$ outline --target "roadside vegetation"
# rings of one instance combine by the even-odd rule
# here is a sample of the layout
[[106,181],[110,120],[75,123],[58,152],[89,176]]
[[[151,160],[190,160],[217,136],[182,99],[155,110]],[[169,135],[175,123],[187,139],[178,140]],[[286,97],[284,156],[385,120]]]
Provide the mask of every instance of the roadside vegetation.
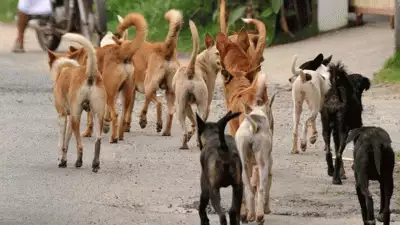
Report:
[[396,52],[393,56],[386,61],[383,67],[376,75],[373,80],[374,83],[398,84],[400,84],[400,52]]

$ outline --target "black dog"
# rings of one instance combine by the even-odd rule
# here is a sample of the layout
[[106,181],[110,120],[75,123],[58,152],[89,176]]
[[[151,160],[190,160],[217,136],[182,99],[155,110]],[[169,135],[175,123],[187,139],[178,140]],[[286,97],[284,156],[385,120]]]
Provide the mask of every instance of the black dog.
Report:
[[[362,127],[362,106],[360,102],[357,98],[344,66],[340,62],[335,65],[330,64],[328,68],[330,75],[331,89],[326,93],[323,106],[321,112],[321,116],[326,155],[326,159],[328,167],[328,175],[333,177],[332,184],[342,184],[340,176],[340,169],[342,166],[342,154],[345,148],[348,132],[352,129]],[[332,155],[330,147],[330,139],[332,133],[333,135],[336,157],[334,169],[333,165]]]
[[240,217],[241,203],[243,195],[242,168],[240,157],[236,146],[235,139],[231,136],[224,134],[225,127],[228,121],[240,115],[240,113],[232,113],[230,110],[226,115],[217,122],[204,122],[196,112],[196,116],[198,131],[198,135],[201,152],[200,160],[202,169],[201,178],[201,191],[199,213],[201,225],[209,225],[209,220],[207,216],[206,209],[210,198],[215,211],[218,213],[221,225],[227,225],[226,214],[222,211],[220,203],[220,188],[231,186],[233,191],[231,207],[229,211],[230,225],[240,225]]
[[395,159],[393,150],[391,146],[391,140],[389,134],[383,129],[379,127],[367,126],[352,130],[349,134],[346,143],[353,141],[354,143],[354,171],[356,183],[356,189],[362,212],[362,217],[365,224],[375,224],[374,213],[373,200],[368,188],[369,180],[377,180],[380,182],[381,198],[381,202],[378,220],[386,225],[390,225],[390,202],[393,191],[393,174]]
[[[312,60],[307,61],[300,65],[299,68],[303,70],[312,70],[314,71],[318,69],[321,65],[322,63],[324,66],[328,66],[332,58],[332,55],[331,55],[327,58],[324,59],[323,55],[324,54],[320,53]],[[294,75],[288,79],[290,83],[293,83],[295,79],[296,79],[298,75]]]

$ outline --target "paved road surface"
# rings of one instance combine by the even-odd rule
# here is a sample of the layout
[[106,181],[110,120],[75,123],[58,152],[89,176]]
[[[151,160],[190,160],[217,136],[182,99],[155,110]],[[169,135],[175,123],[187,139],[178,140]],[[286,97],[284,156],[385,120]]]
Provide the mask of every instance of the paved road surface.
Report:
[[[155,133],[155,111],[152,105],[149,111],[149,126],[143,130],[139,129],[137,117],[142,103],[141,96],[134,112],[133,131],[126,136],[124,141],[112,145],[107,142],[108,134],[105,138],[101,154],[101,170],[95,175],[90,169],[94,145],[93,138],[84,138],[84,158],[83,167],[79,169],[72,167],[76,157],[74,138],[70,145],[67,168],[61,170],[56,166],[58,133],[56,112],[53,105],[52,86],[47,64],[47,55],[40,50],[33,32],[27,31],[27,54],[13,54],[9,52],[15,36],[15,28],[9,25],[0,24],[0,198],[0,224],[8,225],[35,224],[125,224],[156,225],[199,224],[196,207],[199,199],[199,152],[192,140],[189,151],[178,150],[181,132],[175,121],[171,137],[162,137]],[[332,186],[330,177],[326,176],[321,137],[305,154],[294,156],[290,155],[291,121],[291,92],[281,92],[277,97],[274,107],[275,122],[273,182],[271,193],[272,215],[266,215],[266,224],[275,225],[307,224],[324,225],[348,225],[361,224],[359,207],[354,189],[354,179],[349,163],[345,164],[348,177],[343,186]],[[292,55],[298,53],[301,61],[313,57],[320,52],[334,54],[333,60],[343,60],[350,69],[370,76],[379,69],[386,58],[392,54],[393,31],[388,28],[388,23],[375,23],[363,27],[338,31],[296,43],[266,49],[264,67],[271,80],[269,91],[282,90],[289,76]],[[389,130],[397,147],[399,138],[399,88],[395,86],[390,88],[376,87],[365,93],[365,108],[364,119],[366,124],[378,124]],[[218,85],[212,106],[210,119],[215,120],[225,113],[222,86]],[[224,208],[228,209],[230,202],[230,188],[222,191]],[[396,192],[392,202],[393,220],[399,221],[399,209],[395,201]],[[379,207],[378,188],[374,182],[371,188],[374,194],[375,208]],[[217,224],[216,214],[211,214],[212,224]],[[60,50],[67,49],[65,42]],[[351,150],[345,153],[351,157]]]

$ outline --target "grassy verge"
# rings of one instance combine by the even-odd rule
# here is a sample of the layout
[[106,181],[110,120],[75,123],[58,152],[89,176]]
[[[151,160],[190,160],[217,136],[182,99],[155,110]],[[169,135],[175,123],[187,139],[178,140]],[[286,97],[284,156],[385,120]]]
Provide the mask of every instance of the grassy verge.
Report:
[[373,79],[373,83],[394,83],[399,84],[400,82],[400,52],[396,52],[393,57],[389,58],[385,63],[383,67],[377,74]]

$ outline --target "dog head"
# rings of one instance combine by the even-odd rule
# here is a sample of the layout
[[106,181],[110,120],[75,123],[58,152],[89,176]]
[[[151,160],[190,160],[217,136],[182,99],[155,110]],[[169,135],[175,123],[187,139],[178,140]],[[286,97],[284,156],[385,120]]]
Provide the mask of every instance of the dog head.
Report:
[[[332,59],[332,55],[331,55],[327,58],[324,59],[323,55],[324,54],[320,53],[312,60],[307,61],[300,65],[299,68],[299,69],[306,70],[310,70],[317,71],[322,73],[326,73],[327,71],[327,67],[331,61]],[[293,74],[292,77],[291,77],[288,79],[290,83],[293,83],[294,81],[298,76],[299,75]]]
[[268,101],[261,105],[258,105],[257,103],[252,106],[248,105],[249,104],[244,101],[242,101],[246,118],[249,120],[252,126],[252,129],[254,133],[258,130],[258,124],[251,118],[250,114],[259,115],[264,115],[268,120],[270,128],[273,133],[274,129],[274,120],[272,110],[273,103],[276,95],[276,93],[274,93]]
[[222,69],[220,53],[216,46],[215,42],[211,35],[209,35],[208,32],[205,36],[205,45],[206,49],[204,51],[206,55],[208,62],[213,70],[217,73]]
[[[232,113],[232,111],[228,111],[219,121],[215,122],[207,122],[203,121],[201,117],[196,113],[197,130],[198,134],[199,142],[200,146],[200,150],[202,150],[204,145],[206,145],[207,141],[208,140],[212,140],[213,138],[212,137],[218,136],[220,140],[220,144],[222,145],[226,145],[224,135],[225,128],[228,122],[232,119],[237,117],[241,114],[240,112]],[[227,146],[221,146],[223,148]]]

